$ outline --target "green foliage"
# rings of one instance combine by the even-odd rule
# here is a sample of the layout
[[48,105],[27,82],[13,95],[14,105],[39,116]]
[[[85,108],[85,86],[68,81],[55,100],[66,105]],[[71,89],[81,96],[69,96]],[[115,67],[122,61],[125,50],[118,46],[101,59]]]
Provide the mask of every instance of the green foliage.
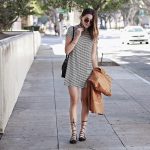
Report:
[[105,11],[116,10],[124,3],[128,2],[130,0],[46,0],[42,1],[44,2],[43,8],[48,10],[48,8],[52,7],[54,8],[58,8],[60,7],[64,9],[69,9],[75,7],[82,9],[89,7],[90,7],[96,10],[97,11]]
[[109,0],[102,11],[105,12],[111,12],[119,10],[123,5],[123,4],[128,3],[129,0]]
[[103,7],[107,2],[107,0],[72,0],[79,6],[81,7],[79,8],[85,8],[90,7],[96,10],[97,11]]
[[44,11],[43,8],[42,10],[43,4],[41,0],[30,0],[30,4],[29,2],[30,7],[34,8],[32,10],[34,14],[41,15],[45,12]]
[[50,7],[57,8],[62,7],[60,8],[65,8],[69,7],[69,6],[71,2],[72,1],[66,0],[44,0],[43,3],[43,9],[45,9],[45,10],[49,8]]
[[[83,9],[84,8],[90,7],[96,10],[97,11],[103,12],[106,11],[111,11],[118,10],[121,6],[123,4],[128,2],[130,0],[73,0],[72,4],[76,4],[76,6],[77,6]],[[71,5],[73,6],[75,5]]]
[[84,8],[90,7],[101,13],[108,13],[120,9],[123,4],[126,3],[131,0],[41,0],[1,0],[0,5],[0,31],[9,29],[16,20],[21,16],[27,16],[31,14],[37,14],[39,15],[49,11],[51,7],[52,8],[62,8],[68,11],[69,10],[74,7],[83,9]]
[[33,11],[33,7],[29,4],[31,4],[31,0],[1,0],[0,7],[0,32],[3,32],[1,31],[6,30],[10,29],[10,28],[15,21],[21,16],[27,16],[34,13]]

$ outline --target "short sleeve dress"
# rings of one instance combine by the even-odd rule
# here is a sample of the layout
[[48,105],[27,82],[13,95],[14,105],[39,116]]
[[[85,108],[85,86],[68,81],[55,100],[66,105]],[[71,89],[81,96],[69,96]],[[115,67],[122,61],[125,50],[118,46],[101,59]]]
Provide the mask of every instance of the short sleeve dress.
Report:
[[[77,44],[75,46],[71,53],[69,54],[69,58],[67,68],[64,84],[67,86],[73,86],[77,87],[82,88],[86,87],[86,82],[93,68],[92,65],[92,58],[91,56],[92,54],[93,40],[92,40],[88,31],[84,31],[80,37]],[[73,27],[71,26],[70,28],[69,26],[66,36],[70,36],[72,39],[73,33]],[[76,35],[76,31],[77,27],[76,25],[74,28],[74,36]]]

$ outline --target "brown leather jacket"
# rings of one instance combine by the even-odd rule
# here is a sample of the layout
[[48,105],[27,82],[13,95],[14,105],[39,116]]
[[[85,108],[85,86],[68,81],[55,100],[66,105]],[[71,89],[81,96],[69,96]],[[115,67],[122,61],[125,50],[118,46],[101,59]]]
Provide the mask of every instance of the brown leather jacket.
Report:
[[111,79],[106,73],[104,70],[104,69],[98,67],[93,69],[91,74],[87,81],[87,103],[89,110],[93,113],[104,114],[104,107],[102,94],[104,94],[108,96],[111,96]]

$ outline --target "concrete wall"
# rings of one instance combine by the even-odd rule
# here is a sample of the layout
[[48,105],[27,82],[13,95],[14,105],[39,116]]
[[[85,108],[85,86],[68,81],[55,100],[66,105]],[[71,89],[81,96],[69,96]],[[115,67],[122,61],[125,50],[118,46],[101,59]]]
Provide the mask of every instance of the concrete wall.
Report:
[[38,50],[41,43],[41,36],[39,32],[35,31],[32,33],[34,33],[33,36],[34,50],[34,55],[35,57]]
[[4,130],[14,107],[23,84],[24,80],[29,69],[32,63],[40,44],[40,34],[37,32],[26,32],[21,34],[4,39],[5,40],[0,40],[0,133],[4,133]]

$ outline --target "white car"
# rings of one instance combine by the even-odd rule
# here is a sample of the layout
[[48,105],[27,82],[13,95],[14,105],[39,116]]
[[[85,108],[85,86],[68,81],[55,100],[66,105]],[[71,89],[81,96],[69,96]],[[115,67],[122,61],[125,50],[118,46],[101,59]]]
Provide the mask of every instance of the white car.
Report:
[[122,42],[122,44],[134,44],[138,43],[141,44],[143,43],[148,44],[149,42],[149,38],[148,33],[144,30],[146,29],[144,29],[140,26],[128,26],[124,28],[121,33],[120,38]]

